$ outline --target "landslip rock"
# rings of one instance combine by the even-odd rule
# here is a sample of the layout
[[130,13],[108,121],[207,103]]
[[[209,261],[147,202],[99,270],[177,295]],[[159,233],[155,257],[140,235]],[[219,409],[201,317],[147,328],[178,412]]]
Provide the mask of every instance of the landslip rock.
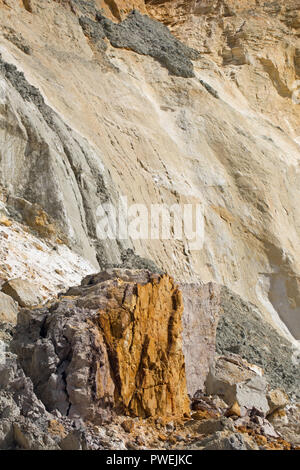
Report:
[[289,404],[289,398],[286,393],[279,389],[275,389],[277,390],[272,390],[268,393],[267,397],[270,410],[269,412],[270,414],[277,410],[281,410],[281,409],[285,408],[285,406]]
[[257,373],[259,369],[249,364],[233,355],[232,357],[221,357],[217,358],[215,363],[211,368],[206,381],[206,390],[209,395],[219,395],[230,407],[237,403],[239,405],[241,414],[244,415],[253,408],[260,411],[264,417],[269,411],[269,407],[267,397],[266,398],[268,384],[265,378]]
[[220,297],[220,318],[217,329],[216,338],[216,350],[218,354],[222,354],[227,356],[232,353],[239,355],[251,364],[255,364],[263,369],[268,382],[273,389],[280,388],[291,396],[299,397],[300,383],[299,371],[300,357],[299,352],[268,323],[264,321],[260,311],[251,303],[244,300],[238,295],[231,291],[227,287],[222,287]]
[[17,303],[13,300],[13,298],[3,292],[0,292],[0,322],[8,322],[14,324],[16,323],[18,310],[19,310]]
[[58,409],[63,415],[97,421],[108,419],[112,409],[140,417],[189,414],[189,409],[181,335],[181,320],[183,305],[181,293],[170,277],[166,275],[151,274],[147,271],[136,271],[112,269],[94,276],[88,276],[79,287],[72,288],[55,304],[48,308],[20,311],[14,345],[24,369],[34,384],[36,393],[50,411]]

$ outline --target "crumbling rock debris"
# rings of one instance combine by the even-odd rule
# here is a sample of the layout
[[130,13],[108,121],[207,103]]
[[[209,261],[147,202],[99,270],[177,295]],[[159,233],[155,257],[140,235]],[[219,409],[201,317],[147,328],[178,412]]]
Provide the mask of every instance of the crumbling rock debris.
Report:
[[187,395],[184,360],[181,344],[181,318],[183,307],[181,293],[170,276],[153,274],[148,271],[136,271],[112,269],[94,276],[88,276],[80,287],[72,288],[55,304],[48,308],[29,310],[23,309],[20,314],[13,346],[19,357],[24,370],[33,381],[36,393],[50,411],[56,410],[72,418],[78,417],[95,422],[102,422],[110,418],[111,409],[141,417],[189,414],[189,403]]
[[253,450],[256,448],[248,445],[245,440],[244,436],[240,433],[230,433],[219,431],[212,435],[205,438],[201,440],[192,446],[194,450],[198,449],[199,450],[233,450],[237,451],[246,450]]
[[9,352],[0,353],[0,449],[12,448],[16,442],[23,448],[28,449],[55,448],[56,446],[54,441],[47,437],[46,426],[48,414],[42,402],[35,395],[32,382],[24,373],[19,364],[16,356]]

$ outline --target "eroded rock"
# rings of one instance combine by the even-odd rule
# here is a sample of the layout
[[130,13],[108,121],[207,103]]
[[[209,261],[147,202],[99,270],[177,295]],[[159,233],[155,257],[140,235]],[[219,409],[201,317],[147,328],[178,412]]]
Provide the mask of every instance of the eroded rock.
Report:
[[286,393],[279,389],[275,389],[277,390],[270,390],[267,396],[269,407],[269,412],[270,414],[277,410],[283,409],[289,402],[289,398]]
[[161,415],[183,415],[189,413],[189,402],[187,396],[184,360],[181,344],[181,318],[183,307],[181,294],[171,278],[166,275],[151,274],[147,271],[136,271],[112,269],[95,276],[89,276],[80,287],[72,289],[50,308],[21,311],[14,343],[24,369],[33,381],[37,394],[50,411],[57,409],[64,415],[97,421],[107,420],[112,409],[142,417]]
[[0,292],[0,322],[8,322],[14,324],[16,323],[18,310],[19,310],[17,303],[13,300],[13,298],[6,294],[2,292]]

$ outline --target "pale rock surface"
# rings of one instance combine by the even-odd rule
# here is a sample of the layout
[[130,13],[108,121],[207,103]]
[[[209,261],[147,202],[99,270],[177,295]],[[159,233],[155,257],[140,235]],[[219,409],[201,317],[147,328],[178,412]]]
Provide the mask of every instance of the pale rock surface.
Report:
[[271,390],[267,395],[268,402],[269,406],[269,412],[270,414],[277,410],[279,410],[285,408],[289,403],[289,398],[286,393],[279,389],[275,389],[277,390]]
[[41,238],[34,230],[10,218],[11,225],[0,225],[0,286],[12,279],[17,278],[21,278],[30,282],[37,286],[38,293],[42,296],[44,302],[51,298],[56,296],[58,292],[80,282],[83,277],[94,272],[95,268],[87,260],[75,253],[67,246],[56,239]]
[[189,414],[189,403],[187,394],[184,357],[182,352],[181,321],[183,306],[181,293],[170,276],[154,274],[147,271],[113,269],[85,279],[81,286],[72,288],[59,301],[48,308],[31,310],[21,309],[13,346],[25,371],[32,380],[37,394],[50,411],[57,410],[64,415],[97,423],[108,421],[113,410],[139,417],[160,416],[182,416]]
[[34,306],[40,304],[42,300],[42,298],[38,291],[38,286],[34,284],[27,280],[16,278],[18,279],[13,279],[4,283],[2,287],[2,293],[3,293],[10,297],[18,303],[20,307],[25,307],[29,308]]
[[243,416],[254,408],[262,413],[263,417],[269,413],[269,406],[267,398],[267,382],[265,378],[257,373],[251,366],[237,356],[231,357],[218,357],[212,366],[207,377],[205,385],[207,394],[220,396],[229,406],[233,406],[236,402],[239,406]]

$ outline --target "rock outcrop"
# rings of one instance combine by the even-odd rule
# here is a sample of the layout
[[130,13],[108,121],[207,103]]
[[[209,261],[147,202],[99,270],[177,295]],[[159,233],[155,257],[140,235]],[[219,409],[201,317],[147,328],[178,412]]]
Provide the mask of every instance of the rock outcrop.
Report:
[[264,321],[261,313],[253,304],[246,302],[227,288],[222,288],[220,298],[220,318],[217,329],[216,338],[216,350],[218,354],[228,355],[228,353],[238,354],[250,363],[259,366],[265,371],[265,375],[272,388],[278,388],[282,389],[291,395],[299,398],[300,383],[299,370],[299,366],[300,360],[299,351],[292,346],[286,339],[279,336],[277,331],[270,325]]
[[[6,206],[10,217],[22,217],[24,222],[44,237],[58,239],[93,264],[95,270],[105,268],[105,263],[120,264],[122,253],[129,248],[142,257],[149,259],[180,282],[215,282],[225,285],[259,307],[266,320],[286,336],[298,338],[299,288],[298,183],[297,163],[299,158],[298,131],[300,125],[295,85],[299,74],[298,16],[296,0],[285,4],[245,1],[198,2],[86,1],[54,2],[31,0],[29,9],[10,0],[0,9],[1,41],[1,144],[0,182],[8,194]],[[119,208],[120,196],[126,196],[128,204],[144,204],[149,211],[152,204],[201,204],[205,217],[205,239],[201,252],[191,250],[188,238],[163,240],[101,239],[97,231],[99,209],[105,202]],[[193,63],[194,77],[171,76],[159,62],[177,63],[191,74],[190,49],[201,52]],[[145,13],[170,26],[176,40],[159,23],[144,17]],[[137,39],[145,36],[146,25],[151,25],[151,40],[137,43]],[[132,6],[141,11],[126,18]],[[125,26],[133,22],[135,30],[129,34]],[[94,25],[104,33],[95,34]]]
[[72,418],[76,417],[95,422],[105,421],[112,410],[139,417],[160,416],[183,416],[189,413],[189,403],[187,395],[184,358],[182,351],[181,328],[181,317],[183,309],[182,296],[171,277],[151,274],[147,271],[131,271],[114,269],[85,279],[80,287],[73,288],[55,304],[48,308],[31,310],[23,309],[19,315],[14,347],[28,376],[32,379],[37,395],[51,412],[56,409],[61,413]]

